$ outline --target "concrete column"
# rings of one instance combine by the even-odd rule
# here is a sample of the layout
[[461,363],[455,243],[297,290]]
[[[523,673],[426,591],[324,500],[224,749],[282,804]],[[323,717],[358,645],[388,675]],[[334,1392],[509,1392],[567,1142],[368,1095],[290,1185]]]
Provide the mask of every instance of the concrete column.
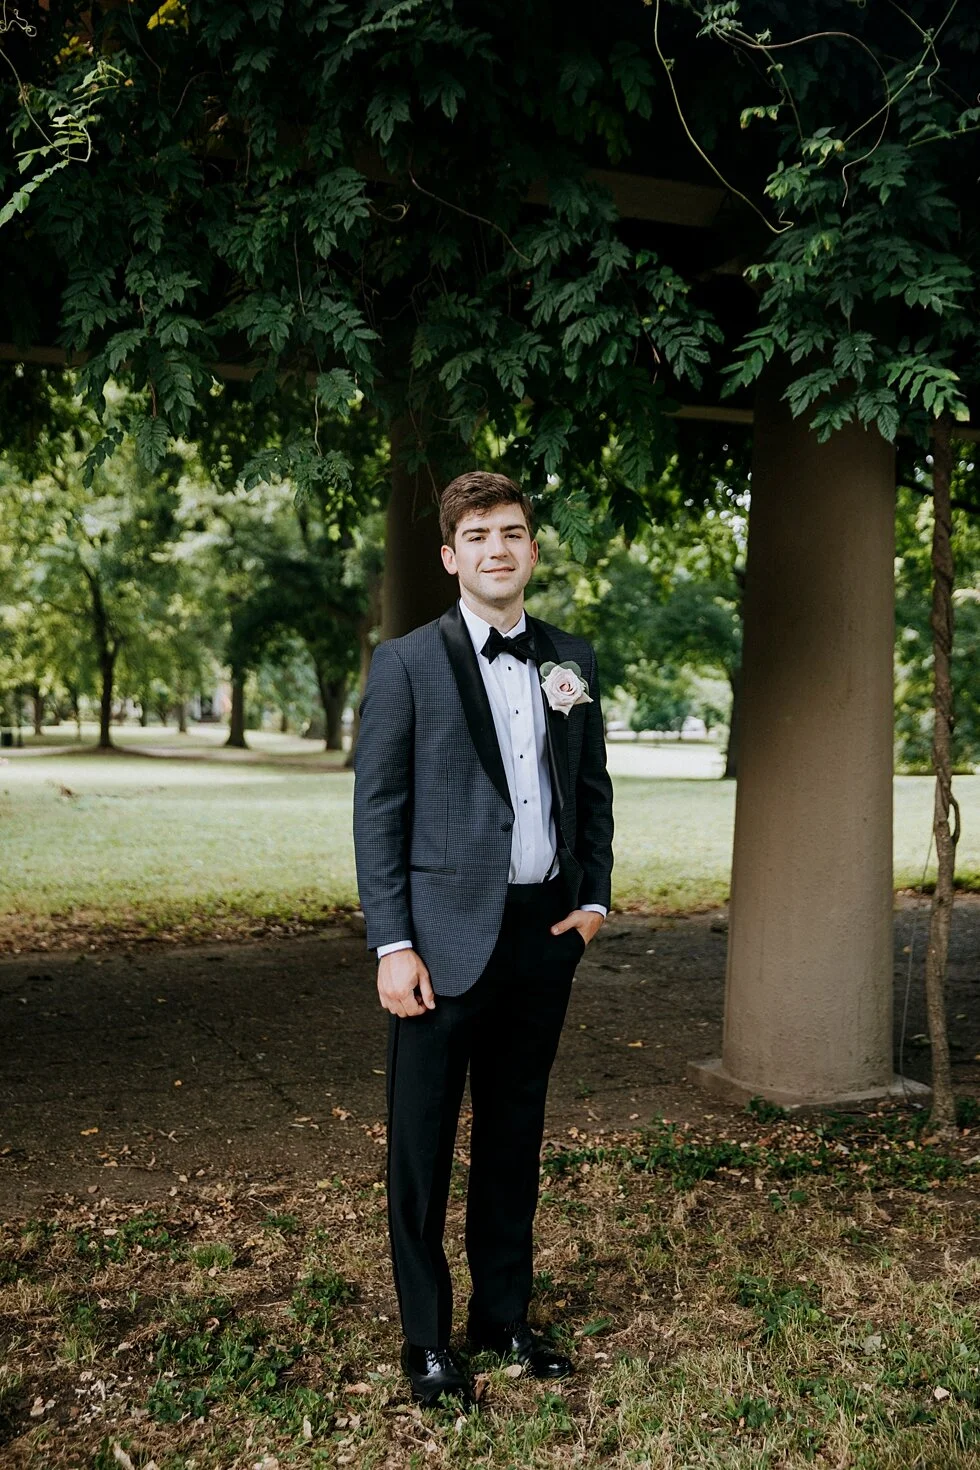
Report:
[[758,1095],[783,1103],[836,1103],[883,1095],[894,1085],[892,1057],[893,888],[892,851],[894,459],[892,450],[876,432],[848,426],[823,446],[779,401],[779,386],[769,382],[760,390],[756,410],[746,590],[741,720],[723,1057],[691,1068],[696,1080],[735,1101]]

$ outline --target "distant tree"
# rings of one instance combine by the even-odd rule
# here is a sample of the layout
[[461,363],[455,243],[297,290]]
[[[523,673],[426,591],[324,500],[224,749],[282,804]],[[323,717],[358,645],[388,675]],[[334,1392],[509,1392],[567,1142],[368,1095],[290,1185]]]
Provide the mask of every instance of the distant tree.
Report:
[[[531,588],[531,609],[587,636],[595,645],[606,696],[619,688],[638,703],[631,720],[635,729],[680,729],[689,714],[716,721],[721,714],[730,726],[724,775],[735,775],[741,642],[741,605],[746,529],[748,479],[743,445],[734,449],[720,436],[713,448],[707,441],[691,454],[673,456],[647,495],[660,506],[661,524],[638,529],[637,538],[626,546],[610,514],[602,525],[608,540],[574,561],[571,546],[561,547],[545,532],[546,553]],[[696,687],[699,675],[723,679],[730,688],[730,703],[724,711],[702,700]]]
[[355,528],[386,493],[387,443],[380,422],[359,403],[352,403],[344,414],[325,415],[318,427],[318,457],[297,484],[294,477],[306,405],[302,392],[284,390],[256,410],[245,391],[227,384],[195,421],[197,452],[210,487],[206,512],[215,531],[212,552],[215,591],[225,610],[225,654],[232,672],[232,717],[228,744],[244,745],[244,683],[247,672],[274,661],[274,649],[289,646],[290,635],[297,635],[310,658],[321,700],[327,748],[340,747],[341,718],[350,679],[358,667],[358,641],[365,600],[352,560]]
[[662,663],[655,664],[645,661],[636,665],[632,673],[631,683],[635,696],[635,705],[630,724],[634,731],[668,731],[680,735],[685,721],[694,710],[694,691],[691,676],[684,670]]
[[319,694],[309,658],[301,640],[285,632],[278,645],[270,649],[257,671],[258,696],[263,708],[270,706],[279,713],[279,731],[285,734],[293,730],[315,739],[324,739],[324,718],[318,704]]
[[[141,466],[129,445],[89,476],[85,472],[86,456],[102,431],[90,410],[72,399],[70,385],[51,380],[52,417],[23,459],[8,466],[7,496],[14,508],[14,554],[22,562],[22,580],[34,613],[22,642],[22,654],[46,641],[52,672],[63,662],[55,651],[63,628],[83,629],[97,670],[100,712],[99,748],[110,749],[112,712],[118,661],[125,644],[142,638],[150,602],[173,578],[167,554],[178,534],[178,482],[183,462],[174,455],[153,475]],[[21,481],[16,473],[22,466],[40,471],[31,480]]]

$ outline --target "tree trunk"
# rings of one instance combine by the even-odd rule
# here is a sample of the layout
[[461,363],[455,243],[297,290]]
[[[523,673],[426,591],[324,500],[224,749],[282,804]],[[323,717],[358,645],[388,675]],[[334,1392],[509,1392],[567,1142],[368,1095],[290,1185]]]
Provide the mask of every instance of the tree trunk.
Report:
[[343,749],[343,711],[346,703],[347,687],[347,678],[330,681],[327,687],[324,708],[326,723],[326,733],[325,746],[327,750],[339,751]]
[[100,707],[100,732],[98,746],[100,750],[113,749],[111,735],[114,670],[117,652],[109,646],[105,646],[100,650],[99,661],[101,684]]
[[382,638],[398,637],[441,615],[457,596],[457,583],[442,568],[439,550],[441,543],[438,514],[439,478],[429,466],[410,471],[404,463],[405,455],[417,446],[417,434],[408,416],[396,420],[391,426],[391,488],[386,517],[386,548],[382,601]]
[[[925,966],[926,1003],[931,1047],[933,1095],[931,1121],[933,1132],[948,1135],[955,1131],[955,1109],[947,1028],[945,991],[949,937],[954,891],[955,854],[959,830],[959,810],[951,791],[951,741],[953,718],[950,667],[954,627],[952,595],[954,567],[951,539],[951,482],[953,458],[948,417],[943,416],[935,426],[933,441],[933,486],[934,520],[932,544],[933,591],[931,621],[934,661],[934,715],[933,762],[935,774],[934,829],[938,872],[931,906],[929,937]],[[949,817],[952,806],[956,826],[951,831]]]
[[178,732],[184,734],[188,734],[187,715],[187,706],[185,700],[182,698],[178,700],[177,709]]
[[314,657],[314,666],[324,719],[324,737],[326,750],[342,750],[342,717],[346,700],[347,678],[331,679],[326,675]]
[[76,725],[76,740],[81,743],[82,737],[82,722],[80,702],[80,690],[76,687],[68,687],[69,698],[72,716]]
[[100,731],[98,750],[113,749],[111,735],[113,686],[116,659],[123,644],[123,637],[114,634],[97,575],[82,563],[81,570],[89,586],[92,614],[92,624],[97,647],[101,682],[100,709]]
[[727,744],[723,779],[735,779],[737,775],[737,768],[741,680],[739,668],[728,675],[732,696],[728,740]]
[[311,741],[326,740],[326,721],[323,709],[321,696],[321,704],[319,708],[314,707],[311,711],[310,717],[303,733],[303,738]]
[[354,716],[351,734],[351,744],[345,762],[345,768],[353,769],[360,722],[360,703],[365,690],[373,652],[372,636],[381,621],[382,593],[382,581],[378,577],[370,583],[369,590],[368,607],[360,623],[359,631],[360,663],[358,687],[359,695],[354,705]]
[[287,710],[284,706],[280,708],[280,733],[287,734],[289,729],[289,718]]
[[33,710],[33,734],[40,737],[43,733],[43,725],[45,698],[39,685],[33,685],[30,690]]
[[150,704],[148,699],[144,698],[140,702],[139,724],[141,728],[148,728],[150,712]]
[[229,735],[225,745],[235,748],[244,749],[248,748],[245,736],[245,671],[232,669],[232,696]]

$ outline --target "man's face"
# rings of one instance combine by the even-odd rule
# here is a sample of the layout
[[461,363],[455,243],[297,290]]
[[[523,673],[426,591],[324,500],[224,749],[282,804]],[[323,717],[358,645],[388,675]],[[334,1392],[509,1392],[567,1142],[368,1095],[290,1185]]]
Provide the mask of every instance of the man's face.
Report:
[[520,506],[504,503],[486,511],[469,512],[457,525],[453,547],[442,546],[443,565],[451,575],[458,575],[461,589],[469,593],[472,599],[488,604],[509,604],[522,593],[538,560],[538,545],[531,536]]

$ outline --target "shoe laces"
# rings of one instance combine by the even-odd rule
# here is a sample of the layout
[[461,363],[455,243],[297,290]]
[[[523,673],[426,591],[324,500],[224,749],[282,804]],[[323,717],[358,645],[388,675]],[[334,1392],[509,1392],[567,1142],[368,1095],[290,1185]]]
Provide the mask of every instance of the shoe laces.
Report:
[[451,1348],[430,1348],[425,1350],[427,1358],[442,1371],[456,1373],[460,1372],[459,1367]]

